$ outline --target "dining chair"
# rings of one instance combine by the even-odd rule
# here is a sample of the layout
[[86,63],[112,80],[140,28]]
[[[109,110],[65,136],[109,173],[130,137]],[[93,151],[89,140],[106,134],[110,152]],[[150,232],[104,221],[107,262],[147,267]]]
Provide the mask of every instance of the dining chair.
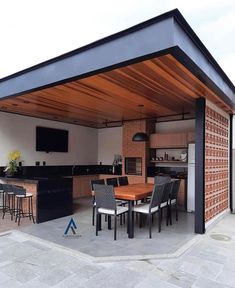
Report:
[[126,176],[120,176],[122,177],[118,177],[118,182],[119,186],[124,186],[129,185],[128,177]]
[[172,225],[172,212],[173,208],[175,209],[176,213],[176,221],[178,221],[178,196],[180,185],[180,179],[175,179],[173,182],[173,186],[170,194],[169,207],[169,213],[170,225]]
[[[155,176],[154,179],[154,185],[159,185],[171,182],[171,177],[166,175],[164,176]],[[151,198],[152,197],[147,197],[146,200],[146,202],[149,202]]]
[[157,175],[159,176],[155,176],[154,178],[154,182],[155,186],[157,184],[163,184],[167,183],[171,181],[171,177],[166,175],[164,176]]
[[116,204],[115,197],[114,188],[112,185],[108,185],[94,184],[94,188],[96,203],[96,236],[98,236],[98,232],[101,228],[101,214],[102,214],[115,217],[114,218],[114,240],[116,240],[117,228],[117,216],[121,215],[127,212],[128,212],[128,207],[121,206],[117,206]]
[[[154,185],[153,192],[149,203],[142,203],[134,206],[133,211],[137,213],[141,216],[142,215],[140,214],[148,215],[149,233],[149,238],[152,238],[152,215],[158,212],[158,217],[159,233],[161,230],[161,203],[165,184],[156,184],[158,185]],[[142,217],[140,217],[139,222],[140,220],[140,226],[141,228]]]
[[94,192],[94,184],[105,184],[105,180],[103,179],[98,179],[96,180],[91,180],[90,183],[92,194],[92,206],[93,204],[92,211],[93,209],[92,214],[92,224],[94,227],[95,217],[95,209],[96,205],[95,196],[93,190]]
[[162,197],[160,206],[161,208],[161,218],[162,220],[162,215],[165,208],[166,211],[166,224],[168,227],[168,222],[170,215],[169,209],[170,203],[170,195],[172,191],[173,185],[174,184],[172,181],[164,184],[163,194]]
[[112,185],[114,187],[118,187],[118,182],[117,178],[107,178],[106,181],[107,186],[108,185]]

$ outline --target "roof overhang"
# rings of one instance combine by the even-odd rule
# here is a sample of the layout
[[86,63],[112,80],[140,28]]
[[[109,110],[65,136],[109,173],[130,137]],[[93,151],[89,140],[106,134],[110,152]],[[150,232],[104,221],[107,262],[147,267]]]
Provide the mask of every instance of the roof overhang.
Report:
[[37,91],[79,80],[125,67],[160,57],[166,55],[171,55],[202,83],[216,95],[215,102],[231,113],[234,107],[235,101],[235,87],[187,23],[179,11],[176,9],[142,23],[123,31],[105,38],[83,47],[35,66],[4,78],[0,80],[0,100],[5,101],[10,98],[28,94]]

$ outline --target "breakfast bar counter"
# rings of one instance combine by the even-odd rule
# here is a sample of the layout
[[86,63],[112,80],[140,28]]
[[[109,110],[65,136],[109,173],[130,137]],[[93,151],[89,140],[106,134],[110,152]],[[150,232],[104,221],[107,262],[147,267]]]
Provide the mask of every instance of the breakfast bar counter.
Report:
[[29,192],[33,194],[33,213],[35,217],[36,223],[39,223],[62,217],[70,215],[73,213],[73,207],[72,188],[73,184],[72,179],[59,177],[57,178],[49,178],[37,177],[30,179],[20,178],[16,178],[0,177],[0,183],[20,186],[24,188]]

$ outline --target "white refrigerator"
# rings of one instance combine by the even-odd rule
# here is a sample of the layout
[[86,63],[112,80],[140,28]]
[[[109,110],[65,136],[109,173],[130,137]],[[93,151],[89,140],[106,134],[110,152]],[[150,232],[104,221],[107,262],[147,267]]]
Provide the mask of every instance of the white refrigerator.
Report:
[[193,143],[188,145],[188,169],[187,188],[187,211],[190,212],[194,212],[195,210],[195,144]]

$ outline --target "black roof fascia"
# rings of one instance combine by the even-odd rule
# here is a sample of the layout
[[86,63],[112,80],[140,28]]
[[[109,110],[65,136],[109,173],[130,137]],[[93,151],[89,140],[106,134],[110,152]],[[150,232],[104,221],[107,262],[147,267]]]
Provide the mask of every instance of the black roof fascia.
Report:
[[[0,98],[19,95],[29,91],[40,90],[41,88],[53,86],[60,83],[68,82],[72,80],[79,79],[88,75],[97,74],[98,71],[109,70],[113,69],[115,67],[123,66],[123,63],[138,62],[134,59],[147,58],[149,57],[146,55],[162,54],[174,47],[178,46],[175,40],[175,30],[174,23],[171,21],[165,22],[166,25],[161,27],[157,31],[164,45],[160,46],[155,44],[155,51],[150,49],[148,54],[144,48],[140,51],[131,58],[129,54],[129,59],[124,57],[122,61],[118,61],[115,63],[102,63],[107,65],[102,67],[98,67],[84,73],[78,73],[66,78],[65,75],[59,75],[61,71],[57,71],[53,65],[74,56],[79,56],[80,54],[87,53],[92,50],[100,50],[101,46],[105,44],[110,44],[118,39],[124,46],[126,49],[124,38],[133,34],[151,26],[159,23],[164,22],[164,20],[173,20],[181,27],[196,47],[203,55],[224,82],[222,87],[220,87],[221,81],[215,82],[215,83],[224,95],[224,99],[229,98],[227,102],[234,103],[235,87],[204,45],[186,21],[179,11],[175,9],[122,31],[72,51],[39,64],[1,79],[0,82]],[[41,70],[43,67],[46,73],[41,72],[41,76],[50,78],[51,74],[58,75],[58,79],[48,79],[48,83],[41,81],[40,83],[38,75],[29,75],[37,70]],[[27,87],[27,83],[23,83],[34,80],[36,80],[35,87]],[[20,77],[28,74],[30,79],[21,79],[24,81],[18,81]],[[71,68],[68,63],[64,63],[63,68],[66,69]],[[148,33],[149,39],[154,38],[154,36]],[[143,43],[140,41],[139,43],[145,46],[150,43]],[[12,86],[15,88],[15,91],[10,91]],[[19,83],[22,87],[18,91]],[[225,90],[229,90],[230,97]],[[116,54],[111,56],[118,58]],[[122,47],[119,42],[118,48]],[[226,89],[224,89],[224,85],[227,85]],[[107,54],[103,53],[105,58]],[[5,82],[4,89],[2,89]],[[152,45],[154,43],[150,41]],[[141,51],[143,54],[141,57]]]

